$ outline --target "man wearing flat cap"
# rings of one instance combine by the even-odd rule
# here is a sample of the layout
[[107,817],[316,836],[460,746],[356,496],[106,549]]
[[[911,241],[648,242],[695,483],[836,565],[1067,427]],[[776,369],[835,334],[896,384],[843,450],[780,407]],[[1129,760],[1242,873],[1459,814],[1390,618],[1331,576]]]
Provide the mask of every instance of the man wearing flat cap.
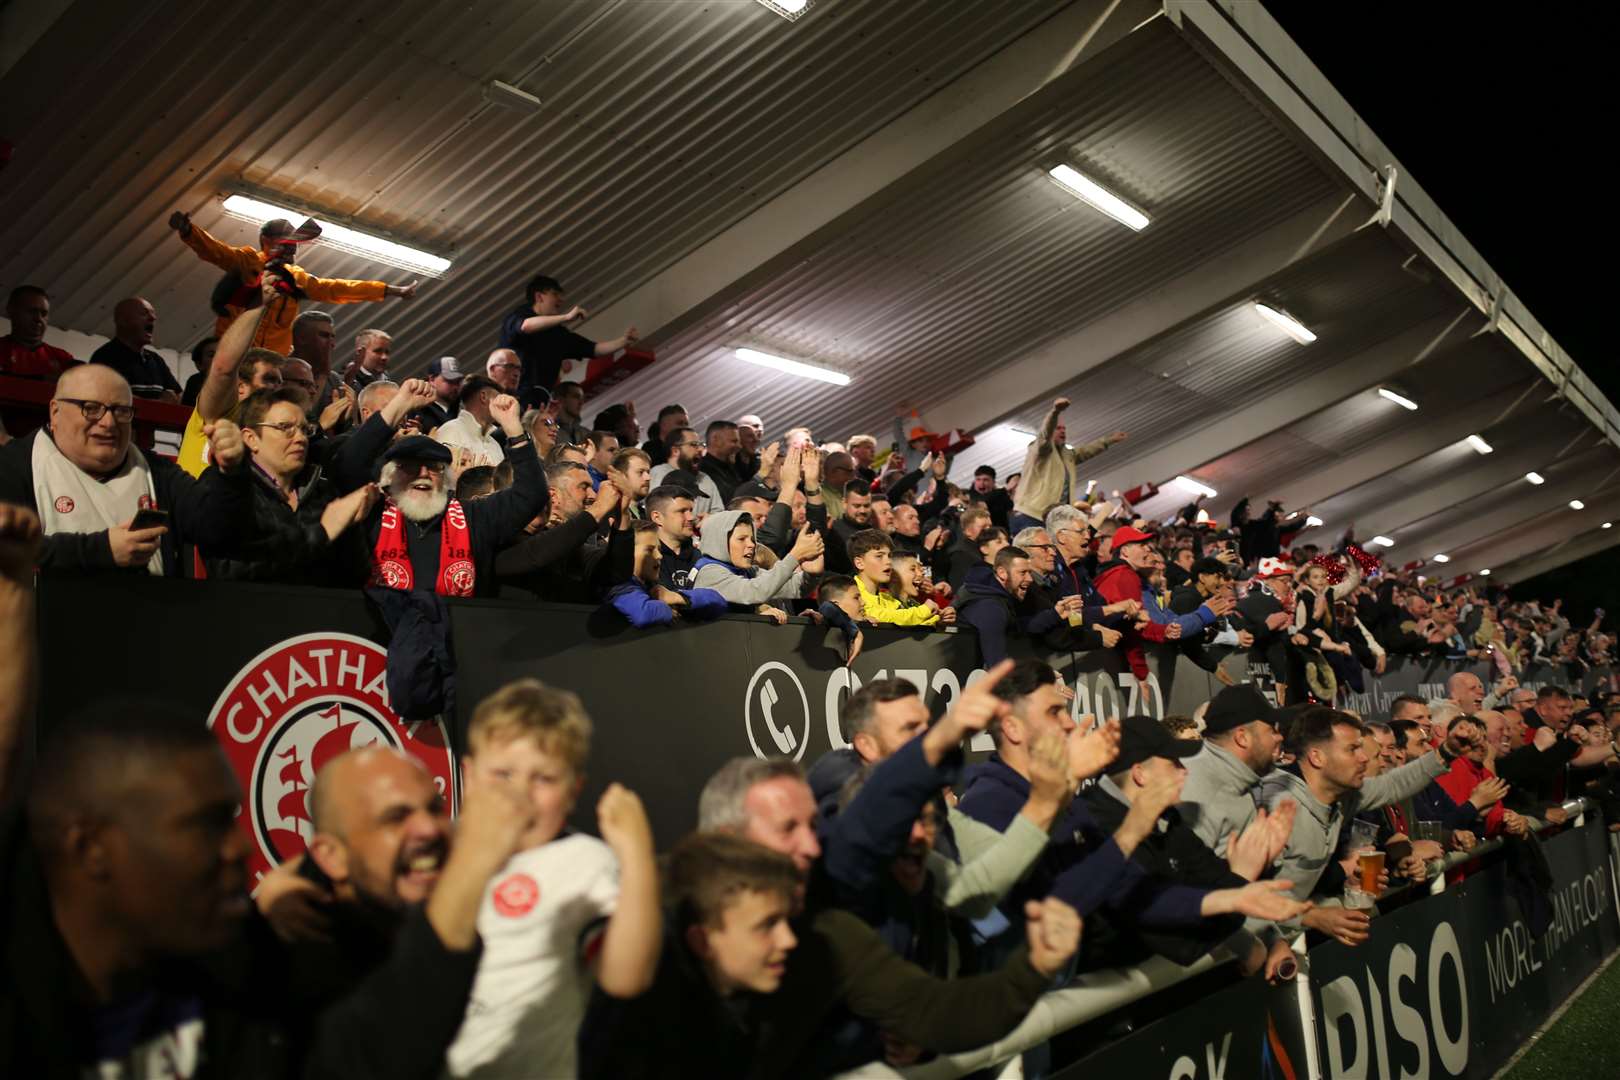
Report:
[[[1291,801],[1273,814],[1260,811],[1241,840],[1231,846],[1225,859],[1215,854],[1183,820],[1177,807],[1168,809],[1159,818],[1156,830],[1137,845],[1130,857],[1157,878],[1205,888],[1239,888],[1261,878],[1282,851],[1290,834],[1295,807]],[[1187,760],[1196,757],[1204,747],[1198,739],[1176,739],[1160,721],[1141,714],[1121,720],[1120,752],[1106,774],[1081,796],[1103,830],[1119,829],[1131,807],[1154,786],[1177,782],[1187,775]],[[1259,970],[1265,954],[1259,941],[1241,930],[1242,919],[1235,916],[1210,920],[1193,927],[1141,932],[1141,945],[1185,965],[1218,946],[1230,944],[1247,974]],[[1120,949],[1119,963],[1139,962],[1143,955]]]
[[424,435],[395,438],[395,431],[408,413],[425,408],[436,399],[429,382],[412,378],[353,434],[341,457],[340,486],[346,490],[371,481],[362,464],[382,459],[379,481],[384,498],[371,512],[365,526],[371,562],[371,585],[403,591],[426,591],[458,597],[495,595],[497,584],[493,564],[497,552],[520,536],[525,525],[544,510],[548,497],[547,481],[529,437],[522,425],[516,398],[502,394],[490,404],[490,413],[508,438],[507,457],[515,472],[511,487],[463,506],[449,491],[446,473],[453,457],[449,448]]

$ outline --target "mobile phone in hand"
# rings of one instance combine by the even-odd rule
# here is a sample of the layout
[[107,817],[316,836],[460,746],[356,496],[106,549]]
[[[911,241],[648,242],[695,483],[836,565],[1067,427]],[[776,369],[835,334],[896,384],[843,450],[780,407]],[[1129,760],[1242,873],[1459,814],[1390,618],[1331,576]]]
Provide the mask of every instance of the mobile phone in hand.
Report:
[[170,516],[168,512],[160,509],[152,508],[142,508],[134,517],[130,526],[132,530],[141,530],[170,525]]

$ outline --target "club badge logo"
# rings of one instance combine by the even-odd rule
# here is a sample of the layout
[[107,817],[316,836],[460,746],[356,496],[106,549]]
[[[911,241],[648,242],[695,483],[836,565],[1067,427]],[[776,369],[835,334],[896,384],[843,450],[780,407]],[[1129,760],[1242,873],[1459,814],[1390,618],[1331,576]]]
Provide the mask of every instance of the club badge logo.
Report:
[[303,853],[314,833],[310,795],[316,774],[327,762],[349,750],[378,744],[408,752],[425,766],[454,811],[456,807],[456,764],[443,720],[404,722],[390,708],[386,687],[386,652],[374,642],[347,634],[317,633],[293,637],[274,645],[243,666],[217,700],[208,719],[245,793],[239,824],[254,843],[248,866],[254,882],[279,863]]

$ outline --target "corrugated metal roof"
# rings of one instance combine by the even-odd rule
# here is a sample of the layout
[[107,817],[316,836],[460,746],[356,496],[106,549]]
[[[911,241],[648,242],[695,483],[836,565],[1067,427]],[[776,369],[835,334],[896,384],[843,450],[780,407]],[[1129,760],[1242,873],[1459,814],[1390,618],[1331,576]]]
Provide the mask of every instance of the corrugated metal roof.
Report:
[[[778,432],[796,419],[831,437],[888,426],[890,417],[970,385],[1003,358],[1078,329],[1165,280],[1330,194],[1331,188],[1307,158],[1167,27],[1154,22],[1100,55],[1038,113],[967,154],[949,157],[865,212],[803,262],[751,292],[721,317],[665,343],[659,362],[616,392],[645,406],[676,399],[709,418],[756,411]],[[1071,148],[1102,177],[1145,207],[1155,220],[1143,233],[1132,233],[1075,201],[1047,179],[1038,165],[1061,148]],[[856,381],[842,389],[760,372],[731,358],[727,347],[747,342],[849,372]]]
[[[969,5],[892,0],[875,5],[824,0],[792,25],[751,0],[683,2],[332,2],[239,10],[182,0],[161,5],[77,4],[0,83],[0,117],[17,150],[6,175],[10,205],[29,208],[0,218],[0,282],[40,282],[56,294],[55,321],[85,331],[104,327],[117,298],[142,292],[160,308],[164,344],[188,344],[211,324],[205,302],[217,274],[180,247],[163,224],[178,207],[234,243],[252,243],[251,227],[221,219],[213,192],[240,177],[458,256],[452,276],[429,284],[411,305],[339,309],[340,332],[380,323],[395,333],[401,370],[420,369],[433,355],[485,353],[528,277],[543,269],[562,278],[588,306],[631,287],[1054,12],[1055,0]],[[316,250],[306,260],[319,274],[400,280],[405,274],[336,252]],[[517,84],[545,102],[534,116],[486,104],[480,90],[493,77]]]

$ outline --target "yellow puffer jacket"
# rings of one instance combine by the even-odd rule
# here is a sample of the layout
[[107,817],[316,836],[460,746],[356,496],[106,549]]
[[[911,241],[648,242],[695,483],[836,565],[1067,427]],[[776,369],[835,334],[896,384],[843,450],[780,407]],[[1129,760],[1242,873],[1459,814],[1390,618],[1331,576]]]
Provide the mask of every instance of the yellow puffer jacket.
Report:
[[860,594],[864,616],[874,622],[903,626],[928,626],[937,624],[939,620],[937,612],[932,611],[925,605],[905,605],[897,598],[885,592],[875,593],[869,590],[864,580],[857,575],[856,582]]

